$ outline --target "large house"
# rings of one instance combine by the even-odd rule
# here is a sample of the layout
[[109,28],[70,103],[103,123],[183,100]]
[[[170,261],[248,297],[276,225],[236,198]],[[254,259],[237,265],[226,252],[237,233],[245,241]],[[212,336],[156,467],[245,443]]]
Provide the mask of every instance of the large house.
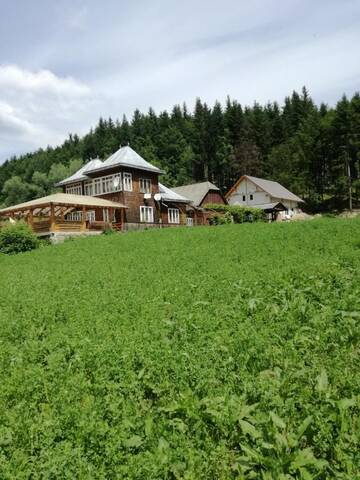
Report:
[[190,200],[160,183],[158,178],[163,172],[157,167],[146,161],[129,146],[123,146],[104,161],[92,159],[71,176],[59,182],[56,186],[61,188],[63,192],[40,198],[0,210],[0,217],[9,217],[15,219],[24,218],[37,234],[54,237],[74,233],[97,233],[108,228],[115,228],[119,230],[135,229],[152,227],[202,224],[206,221],[203,212],[192,206]]
[[225,197],[230,205],[234,205],[249,206],[259,208],[265,211],[268,216],[273,219],[277,218],[284,219],[290,218],[294,215],[301,212],[300,208],[300,204],[305,202],[301,198],[294,194],[277,182],[246,175],[243,175],[226,194]]
[[[129,146],[123,146],[103,162],[99,159],[92,159],[73,175],[59,182],[57,186],[62,188],[64,193],[98,197],[122,204],[126,207],[123,220],[124,226],[128,229],[159,225],[187,225],[187,210],[190,200],[166,187],[159,182],[159,177],[163,172],[157,167],[151,164],[144,159]],[[89,221],[109,221],[107,210],[97,210],[87,213]],[[122,213],[118,210],[114,212],[114,223],[122,221],[118,216]],[[75,211],[68,215],[75,219],[81,213]]]

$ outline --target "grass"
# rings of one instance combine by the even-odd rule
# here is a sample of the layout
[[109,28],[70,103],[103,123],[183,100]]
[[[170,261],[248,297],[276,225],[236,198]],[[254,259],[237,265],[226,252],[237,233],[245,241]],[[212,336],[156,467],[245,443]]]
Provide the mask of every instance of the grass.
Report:
[[0,479],[108,479],[119,478],[144,479],[360,479],[360,378],[359,374],[360,312],[360,218],[351,220],[327,219],[288,224],[231,225],[212,228],[176,229],[89,238],[0,259]]

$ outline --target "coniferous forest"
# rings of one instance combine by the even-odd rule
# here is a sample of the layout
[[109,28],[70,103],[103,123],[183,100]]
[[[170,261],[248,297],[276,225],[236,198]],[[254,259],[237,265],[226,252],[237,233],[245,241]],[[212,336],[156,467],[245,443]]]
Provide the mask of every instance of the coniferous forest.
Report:
[[9,205],[54,192],[54,183],[73,173],[88,159],[97,157],[104,159],[123,145],[129,144],[148,161],[160,167],[165,171],[161,181],[170,187],[209,179],[226,192],[243,173],[278,181],[306,200],[307,209],[314,211],[347,208],[350,187],[355,207],[360,204],[360,94],[356,93],[352,98],[342,97],[333,108],[324,104],[316,105],[304,86],[301,93],[293,92],[280,106],[277,102],[264,105],[242,106],[238,101],[228,98],[224,106],[217,101],[212,107],[198,99],[192,112],[184,105],[175,105],[170,112],[165,111],[157,114],[152,108],[145,114],[136,109],[130,122],[125,116],[120,120],[100,118],[98,125],[82,138],[72,133],[61,146],[48,148],[9,159],[0,166],[0,204]]

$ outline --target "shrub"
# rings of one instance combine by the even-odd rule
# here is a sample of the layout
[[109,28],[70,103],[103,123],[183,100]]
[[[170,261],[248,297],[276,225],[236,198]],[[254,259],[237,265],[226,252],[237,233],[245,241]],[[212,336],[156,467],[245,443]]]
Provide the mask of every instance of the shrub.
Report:
[[[212,211],[217,213],[210,219],[210,223],[217,225],[217,224],[232,223],[256,222],[265,220],[265,215],[263,210],[256,208],[245,206],[232,205],[216,204],[209,204],[204,206],[205,208]],[[231,217],[231,221],[227,220]],[[222,219],[221,217],[226,217]]]
[[0,230],[0,253],[9,254],[14,254],[32,250],[39,247],[39,242],[37,238],[34,234],[31,229],[25,222],[19,222],[15,224],[3,224]]

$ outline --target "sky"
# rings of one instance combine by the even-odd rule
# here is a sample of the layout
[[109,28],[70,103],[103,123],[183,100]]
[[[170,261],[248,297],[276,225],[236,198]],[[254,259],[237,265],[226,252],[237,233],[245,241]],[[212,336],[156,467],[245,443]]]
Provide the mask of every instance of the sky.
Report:
[[315,101],[334,105],[343,94],[350,96],[360,89],[360,0],[181,0],[30,0],[0,0],[0,163],[11,156],[28,152],[49,145],[59,145],[71,133],[85,134],[102,117],[122,118],[124,113],[130,119],[136,107],[145,113],[151,106],[158,112],[184,102],[192,109],[197,96],[211,105],[217,100],[223,102],[228,95],[246,106],[254,102],[283,101],[284,97],[306,85]]

